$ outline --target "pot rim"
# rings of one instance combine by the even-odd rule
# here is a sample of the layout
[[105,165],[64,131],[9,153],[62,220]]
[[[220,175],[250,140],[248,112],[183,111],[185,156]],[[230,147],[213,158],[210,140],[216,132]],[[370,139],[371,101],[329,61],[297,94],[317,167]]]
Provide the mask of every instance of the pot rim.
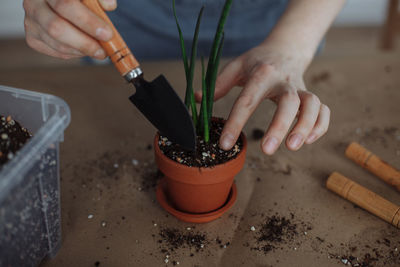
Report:
[[175,165],[176,168],[184,168],[188,170],[186,171],[193,170],[197,172],[214,172],[216,169],[220,169],[232,167],[237,164],[235,162],[239,161],[242,157],[245,157],[247,149],[247,140],[245,135],[242,131],[239,137],[242,139],[243,145],[241,150],[235,158],[228,161],[224,163],[215,165],[210,167],[191,167],[184,164],[179,163],[171,159],[164,154],[161,150],[158,144],[159,137],[160,135],[158,131],[156,134],[154,140],[154,147],[156,154],[163,158],[167,161],[169,165]]

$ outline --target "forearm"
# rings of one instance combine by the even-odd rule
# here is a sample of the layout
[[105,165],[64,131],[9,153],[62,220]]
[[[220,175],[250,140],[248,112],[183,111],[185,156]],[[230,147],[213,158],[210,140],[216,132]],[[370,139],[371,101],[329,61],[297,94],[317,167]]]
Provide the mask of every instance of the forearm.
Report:
[[276,47],[280,51],[290,52],[294,55],[300,56],[304,61],[304,69],[311,61],[321,40],[336,16],[339,12],[346,0],[291,0],[285,12],[273,30],[263,43],[271,47]]

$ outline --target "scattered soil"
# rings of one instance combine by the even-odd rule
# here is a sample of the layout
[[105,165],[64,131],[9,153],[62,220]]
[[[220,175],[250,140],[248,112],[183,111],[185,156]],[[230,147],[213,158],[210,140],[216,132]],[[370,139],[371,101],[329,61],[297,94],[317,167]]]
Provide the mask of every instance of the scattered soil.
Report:
[[394,140],[395,142],[399,140],[400,140],[400,130],[396,127],[389,126],[387,127],[381,128],[377,127],[365,128],[357,128],[355,132],[357,136],[355,139],[359,141],[362,144],[369,144],[373,143],[378,144],[384,148],[388,148],[390,143],[391,144]]
[[147,169],[146,169],[142,175],[140,191],[148,191],[151,189],[155,190],[159,180],[164,176],[162,172],[161,171],[157,169],[155,170],[151,168]]
[[294,215],[292,212],[290,218],[288,218],[281,216],[277,213],[274,215],[266,217],[260,225],[251,229],[253,231],[259,229],[256,233],[256,242],[257,246],[251,248],[252,250],[263,251],[265,254],[278,248],[282,248],[282,245],[287,244],[294,244],[300,231],[306,235],[308,230],[312,230],[312,227],[303,222],[298,223],[298,222],[294,220]]
[[291,223],[292,222],[284,217],[280,217],[272,216],[273,217],[268,217],[266,221],[262,226],[260,233],[261,234],[257,241],[261,242],[263,241],[270,242],[281,242],[283,237],[292,239],[297,233],[296,229],[298,225]]
[[219,148],[219,139],[225,122],[221,119],[217,119],[211,122],[210,136],[210,140],[207,144],[201,135],[197,137],[197,146],[196,151],[189,151],[184,149],[177,144],[173,143],[166,137],[160,136],[158,144],[162,152],[171,159],[179,163],[192,167],[212,167],[229,161],[237,157],[243,146],[243,142],[239,136],[239,138],[231,150],[225,151]]
[[331,74],[327,71],[324,71],[320,73],[313,76],[312,75],[311,82],[313,85],[318,84],[318,83],[327,81],[331,78]]
[[350,143],[351,142],[337,142],[334,146],[335,151],[339,153],[341,156],[345,154],[346,149]]
[[[108,151],[99,155],[94,158],[79,162],[72,167],[71,165],[67,166],[61,170],[62,175],[71,175],[75,177],[74,182],[80,184],[80,187],[90,191],[99,191],[100,198],[106,190],[110,193],[118,184],[122,184],[140,192],[148,193],[149,192],[154,192],[159,180],[164,176],[157,168],[152,158],[152,154],[145,145],[144,149],[146,155],[140,159],[133,157],[131,153],[124,153],[120,150]],[[128,180],[119,180],[124,177],[132,177]],[[76,195],[73,191],[71,195]],[[67,172],[70,174],[65,174]]]
[[261,140],[262,139],[264,135],[264,131],[263,130],[258,128],[254,128],[252,131],[252,139],[255,141]]
[[359,266],[364,267],[374,266],[376,261],[378,261],[378,259],[373,257],[368,253],[366,253],[361,259],[351,255],[347,256],[342,256],[341,258],[341,262],[346,265],[354,266],[355,267]]
[[[360,266],[364,267],[375,266],[400,266],[400,242],[396,242],[389,240],[389,234],[383,238],[375,240],[375,244],[368,244],[363,247],[357,246],[350,247],[347,254],[341,257],[341,261],[344,265],[347,259],[348,264],[352,266]],[[362,251],[358,253],[358,251]]]
[[13,158],[17,152],[30,138],[32,135],[16,121],[10,116],[5,117],[0,115],[0,167]]
[[390,65],[386,65],[384,68],[384,71],[387,73],[391,73],[392,71],[392,67]]
[[[259,251],[267,254],[275,250],[290,249],[297,250],[302,244],[306,246],[310,245],[313,250],[327,256],[327,257],[344,265],[356,267],[387,266],[400,266],[400,242],[398,239],[398,230],[394,229],[382,231],[382,237],[373,241],[369,240],[357,239],[350,243],[333,244],[324,238],[313,235],[311,225],[296,218],[292,212],[289,217],[285,217],[276,213],[271,216],[265,216],[261,213],[262,221],[260,224],[251,227],[250,231],[254,231],[254,242],[245,242],[242,246],[248,247],[252,250]],[[251,215],[256,216],[257,214]]]
[[379,143],[385,148],[389,147],[388,146],[388,143],[386,137],[387,133],[386,135],[383,133],[386,133],[384,129],[383,132],[380,128],[376,127],[372,127],[371,129],[357,129],[356,132],[361,132],[361,135],[360,142],[364,143],[368,143],[367,144],[371,142],[375,143]]
[[161,228],[158,235],[159,237],[158,242],[161,255],[165,256],[164,262],[166,263],[170,262],[174,265],[179,265],[179,259],[183,260],[188,257],[193,257],[199,253],[210,256],[217,248],[226,249],[230,244],[230,242],[225,242],[219,237],[210,237],[209,233],[197,231],[195,226],[191,227],[188,227],[183,230],[177,229],[179,228],[169,227]]
[[385,266],[400,266],[400,242],[390,239],[398,236],[398,232],[396,230],[391,233],[384,231],[382,234],[384,237],[371,242],[371,240],[357,241],[347,244],[341,243],[340,246],[329,243],[327,244],[321,242],[319,250],[328,254],[328,258],[336,260],[344,265],[356,267]]
[[206,239],[206,234],[192,231],[182,232],[175,228],[166,228],[160,230],[159,235],[161,238],[158,243],[165,243],[170,251],[174,251],[175,250],[183,247],[187,247],[191,249],[194,248],[197,252],[205,246],[208,242]]
[[396,145],[389,146],[392,144],[397,144],[400,139],[400,129],[396,127],[392,126],[385,127],[368,127],[370,128],[363,127],[359,127],[352,130],[347,134],[345,139],[338,142],[334,147],[335,151],[342,155],[347,147],[352,141],[356,141],[363,145],[367,147],[367,148],[374,144],[378,145],[383,148],[396,147]]
[[400,132],[398,128],[396,127],[385,127],[384,129],[384,133],[385,133],[390,136],[396,136],[400,134]]

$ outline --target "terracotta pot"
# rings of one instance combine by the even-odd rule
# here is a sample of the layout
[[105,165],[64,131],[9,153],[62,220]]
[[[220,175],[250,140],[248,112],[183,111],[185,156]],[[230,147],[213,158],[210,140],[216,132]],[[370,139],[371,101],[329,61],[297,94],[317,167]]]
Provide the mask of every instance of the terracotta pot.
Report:
[[236,158],[225,163],[209,168],[190,167],[174,161],[163,154],[158,144],[159,134],[156,135],[154,141],[155,155],[155,159],[159,169],[165,176],[165,188],[168,199],[175,208],[181,211],[191,213],[204,213],[211,212],[218,209],[224,205],[227,200],[229,194],[235,177],[242,169],[245,161],[247,142],[244,134],[242,132],[241,137],[243,141],[243,147]]

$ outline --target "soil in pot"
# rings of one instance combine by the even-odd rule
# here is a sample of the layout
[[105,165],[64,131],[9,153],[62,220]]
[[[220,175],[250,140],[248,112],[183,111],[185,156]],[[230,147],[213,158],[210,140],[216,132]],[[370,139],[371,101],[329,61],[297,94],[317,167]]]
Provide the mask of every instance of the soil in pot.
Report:
[[189,151],[184,149],[180,146],[168,140],[168,138],[160,135],[158,143],[161,150],[167,157],[181,164],[191,167],[211,167],[225,163],[237,157],[237,156],[243,147],[243,141],[240,136],[235,144],[229,152],[219,148],[219,141],[224,124],[224,119],[215,119],[211,122],[210,135],[210,140],[207,144],[201,136],[197,136],[197,147],[196,151]]
[[0,169],[10,160],[15,156],[15,155],[30,138],[32,136],[27,129],[23,127],[16,121],[10,116],[5,117],[5,116],[0,115]]

